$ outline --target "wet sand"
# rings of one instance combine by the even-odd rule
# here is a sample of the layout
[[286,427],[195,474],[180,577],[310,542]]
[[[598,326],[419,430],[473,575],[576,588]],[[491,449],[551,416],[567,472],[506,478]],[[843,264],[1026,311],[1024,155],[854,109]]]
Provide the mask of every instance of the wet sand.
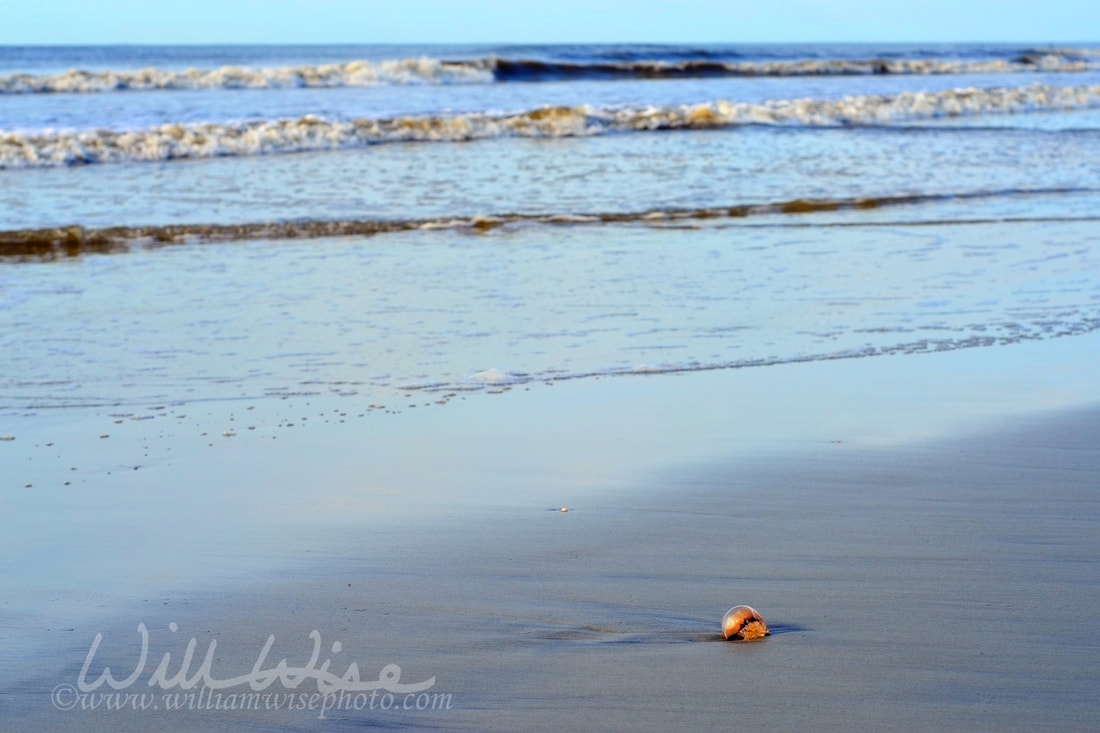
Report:
[[[125,426],[80,457],[88,480],[65,497],[101,492],[82,506],[51,506],[58,528],[38,524],[39,546],[22,534],[5,585],[2,632],[11,656],[0,668],[0,711],[9,730],[354,730],[363,729],[518,730],[728,729],[799,730],[1094,730],[1100,722],[1100,621],[1094,611],[1100,592],[1100,396],[1091,381],[1100,340],[1091,335],[1011,347],[653,378],[612,379],[474,397],[437,408],[283,429],[262,403],[250,417],[261,429],[216,441],[216,414],[205,437],[182,430],[158,443],[150,420]],[[307,665],[318,632],[319,661],[341,676],[354,661],[363,680],[379,680],[388,664],[400,665],[402,685],[426,682],[442,710],[360,709],[266,711],[211,709],[120,711],[57,710],[49,697],[59,684],[75,684],[95,633],[104,634],[86,679],[109,665],[119,679],[136,669],[140,622],[149,629],[148,662],[129,691],[162,693],[146,683],[166,652],[177,672],[189,639],[197,640],[191,675],[214,640],[213,678],[249,674],[270,634],[276,638],[263,668]],[[101,429],[92,415],[27,425],[5,449],[22,450],[27,475],[47,486],[57,466],[31,446]],[[726,609],[741,602],[759,609],[773,631],[763,642],[720,642],[719,623]],[[140,470],[118,470],[137,446],[150,456]],[[54,561],[41,549],[58,543],[66,550]],[[29,509],[50,515],[51,502],[40,498]],[[308,678],[294,692],[318,691]],[[23,576],[38,565],[37,583]]]

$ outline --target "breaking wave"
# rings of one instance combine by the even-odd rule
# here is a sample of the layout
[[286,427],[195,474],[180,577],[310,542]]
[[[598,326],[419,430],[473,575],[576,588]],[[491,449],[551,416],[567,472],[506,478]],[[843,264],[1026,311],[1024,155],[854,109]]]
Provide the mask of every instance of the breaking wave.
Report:
[[1100,69],[1100,61],[1094,49],[1064,49],[1055,51],[1029,50],[1010,59],[964,59],[942,58],[897,59],[886,58],[789,60],[764,62],[718,60],[704,56],[682,60],[646,60],[573,62],[491,57],[471,60],[405,59],[373,62],[364,60],[320,65],[272,68],[229,66],[213,69],[72,70],[51,76],[19,73],[0,76],[0,94],[57,93],[207,89],[332,88],[396,84],[479,84],[496,82],[601,79],[673,79],[677,78],[991,74],[996,73],[1076,73]]
[[751,103],[725,101],[668,107],[544,107],[512,114],[471,113],[444,117],[404,117],[381,119],[330,120],[311,115],[300,118],[234,123],[172,124],[136,131],[106,130],[34,133],[0,132],[0,168],[21,168],[144,161],[162,161],[356,148],[391,142],[454,142],[512,136],[553,138],[596,135],[614,132],[712,129],[751,125],[775,125],[817,127],[875,125],[956,116],[1100,107],[1100,86],[1058,87],[1038,84],[1020,88],[960,89],[938,92],[912,92],[889,96],[871,95],[832,100],[801,99]]
[[523,213],[396,220],[319,220],[226,224],[186,224],[89,229],[79,226],[39,229],[0,231],[0,257],[51,259],[93,253],[125,252],[135,247],[157,247],[166,245],[240,241],[301,239],[348,236],[367,236],[419,230],[445,230],[485,232],[511,224],[530,224],[556,226],[604,224],[672,224],[683,222],[771,215],[794,215],[851,210],[868,210],[954,200],[988,199],[1010,196],[1034,196],[1092,192],[1097,189],[1056,188],[1050,189],[986,191],[835,199],[796,199],[774,202],[698,208],[669,208],[630,212],[574,213]]
[[495,59],[480,63],[492,70],[494,78],[498,81],[572,80],[579,79],[670,79],[674,78],[848,76],[873,75],[941,75],[1042,72],[1053,73],[1084,72],[1100,68],[1100,64],[1086,53],[1068,50],[1054,53],[1039,52],[1023,54],[1014,59],[972,60],[950,59],[847,59],[759,62],[727,62],[712,60],[658,61],[634,61],[619,63],[580,63]]
[[11,74],[0,77],[0,94],[41,93],[86,93],[119,91],[222,89],[325,88],[369,86],[383,84],[421,84],[486,83],[494,81],[491,71],[475,63],[442,61],[421,58],[380,62],[354,61],[343,64],[273,68],[227,67],[206,70],[202,69],[171,70],[152,68],[138,70],[100,71],[73,70],[55,75]]

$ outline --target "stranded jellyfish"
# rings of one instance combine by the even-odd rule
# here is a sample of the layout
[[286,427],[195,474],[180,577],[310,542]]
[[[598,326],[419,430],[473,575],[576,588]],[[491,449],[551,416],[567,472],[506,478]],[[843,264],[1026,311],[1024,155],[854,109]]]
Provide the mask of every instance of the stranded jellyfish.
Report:
[[746,605],[738,605],[728,610],[722,619],[722,631],[726,640],[752,640],[762,638],[770,634],[765,622],[757,611]]

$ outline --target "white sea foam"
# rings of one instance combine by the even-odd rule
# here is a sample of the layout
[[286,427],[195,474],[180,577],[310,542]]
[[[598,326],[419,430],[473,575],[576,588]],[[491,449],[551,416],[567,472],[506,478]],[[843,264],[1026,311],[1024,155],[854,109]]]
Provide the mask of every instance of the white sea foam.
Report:
[[758,76],[844,76],[874,74],[917,75],[991,74],[1041,72],[1052,73],[1070,73],[1087,71],[1097,68],[1095,62],[1069,56],[1068,52],[1035,54],[1024,59],[1012,60],[999,59],[982,61],[947,59],[895,59],[811,60],[794,62],[740,63],[728,65],[731,75]]
[[477,372],[468,376],[465,381],[475,383],[489,385],[505,385],[517,383],[523,381],[526,375],[518,375],[494,368],[490,368],[482,371]]
[[510,136],[539,137],[568,137],[632,131],[721,128],[755,124],[820,127],[854,125],[884,125],[944,117],[1100,107],[1100,86],[1059,87],[1039,84],[1024,87],[917,92],[888,96],[859,96],[833,100],[798,99],[773,101],[760,104],[728,101],[666,107],[546,107],[514,114],[494,115],[479,113],[442,117],[407,117],[384,119],[329,120],[310,115],[296,119],[227,124],[167,125],[136,131],[94,131],[25,134],[0,132],[0,168],[36,167],[96,163],[168,160],[283,153],[352,148],[390,142],[452,142]]
[[370,62],[365,60],[309,66],[266,68],[228,66],[215,69],[163,69],[151,67],[138,70],[73,70],[49,76],[19,73],[0,76],[0,94],[53,93],[80,93],[196,89],[262,89],[304,87],[322,88],[367,86],[381,84],[444,84],[563,78],[651,78],[707,76],[838,76],[874,74],[925,75],[1029,73],[1074,73],[1099,69],[1096,49],[1063,49],[1032,52],[1015,59],[978,60],[943,58],[921,59],[824,59],[764,62],[721,62],[708,60],[583,63],[490,58],[457,61],[417,58]]
[[139,70],[97,71],[72,70],[56,75],[13,74],[0,77],[0,94],[33,93],[84,93],[127,90],[140,91],[178,89],[260,89],[306,87],[322,88],[368,86],[379,84],[415,84],[482,83],[493,81],[492,71],[467,63],[451,63],[425,58],[373,62],[359,60],[343,64],[273,68],[225,67],[207,70],[199,69],[174,70],[149,68]]

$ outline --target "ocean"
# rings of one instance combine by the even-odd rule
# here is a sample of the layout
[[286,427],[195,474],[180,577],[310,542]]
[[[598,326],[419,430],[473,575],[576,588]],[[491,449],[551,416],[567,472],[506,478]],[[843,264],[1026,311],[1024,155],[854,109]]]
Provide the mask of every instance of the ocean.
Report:
[[[0,648],[0,727],[48,730],[394,729],[595,730],[746,727],[839,730],[1096,728],[1095,679],[1096,410],[1095,365],[1100,324],[1100,44],[926,45],[0,47]],[[93,710],[80,663],[136,681],[146,657],[135,628],[162,662],[140,691],[183,681],[197,643],[221,681],[261,667],[255,655],[314,660],[368,679],[436,682],[455,710],[140,710]],[[767,618],[773,637],[754,645],[714,644],[722,611],[749,602]]]
[[982,346],[1086,332],[1100,325],[1096,212],[1100,207],[1100,47],[976,46],[399,46],[37,47],[0,49],[0,409],[9,414],[39,409],[267,397],[332,392],[373,400],[417,390],[444,393],[607,375],[753,367],[793,361],[858,357]]

